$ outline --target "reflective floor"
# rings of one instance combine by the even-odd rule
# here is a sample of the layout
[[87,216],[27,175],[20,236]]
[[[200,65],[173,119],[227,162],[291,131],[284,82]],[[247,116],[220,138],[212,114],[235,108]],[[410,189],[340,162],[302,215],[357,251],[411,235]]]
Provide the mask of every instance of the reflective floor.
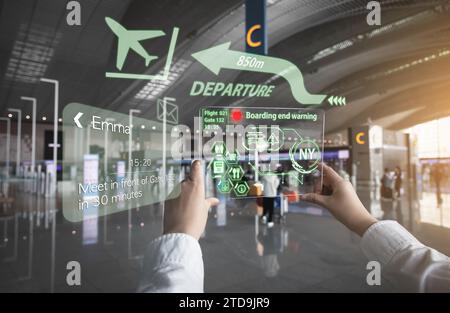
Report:
[[442,194],[442,198],[443,202],[441,206],[437,204],[437,198],[436,193],[432,192],[424,192],[420,201],[421,214],[421,218],[422,222],[427,223],[433,224],[450,228],[450,194]]
[[[138,286],[143,253],[148,242],[161,233],[161,209],[159,204],[73,224],[62,218],[59,201],[19,190],[18,184],[10,184],[9,195],[13,202],[3,199],[0,208],[0,292],[62,292],[66,291],[103,292],[134,292]],[[290,292],[308,291],[321,292],[392,292],[392,286],[386,281],[379,288],[366,285],[366,260],[359,248],[359,238],[341,225],[319,208],[291,205],[287,214],[272,228],[266,228],[255,216],[254,200],[233,200],[223,204],[211,212],[205,235],[200,241],[203,250],[205,266],[205,291],[212,292]],[[82,286],[70,288],[66,283],[67,263],[73,260],[80,262],[82,273]],[[429,235],[427,244],[433,245],[436,239]],[[449,242],[435,242],[438,247]]]

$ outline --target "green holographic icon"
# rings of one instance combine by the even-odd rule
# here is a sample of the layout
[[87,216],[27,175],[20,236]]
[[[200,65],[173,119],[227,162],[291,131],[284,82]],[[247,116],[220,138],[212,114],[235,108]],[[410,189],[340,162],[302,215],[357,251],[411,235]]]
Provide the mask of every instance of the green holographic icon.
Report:
[[225,143],[221,141],[216,141],[218,142],[214,142],[214,143],[211,147],[211,153],[215,155],[219,155],[224,156],[228,153],[227,148]]
[[237,150],[233,152],[228,152],[225,157],[228,164],[233,165],[238,164],[240,156],[239,152]]
[[241,180],[245,173],[244,172],[241,166],[237,165],[232,165],[228,170],[227,174],[231,181],[236,182]]
[[250,188],[247,183],[248,182],[243,181],[238,183],[234,186],[234,189],[233,189],[236,196],[241,197],[246,196],[248,193],[250,189]]
[[211,162],[212,176],[216,178],[224,176],[226,173],[227,167],[226,163],[224,159],[215,159]]
[[149,54],[140,43],[140,41],[160,37],[166,34],[160,30],[128,30],[115,20],[109,17],[105,17],[106,24],[118,38],[118,45],[116,63],[116,67],[120,72],[105,72],[105,76],[109,78],[118,78],[133,79],[150,80],[154,79],[163,80],[168,80],[169,72],[173,58],[176,42],[178,35],[179,29],[175,27],[173,30],[166,61],[162,75],[149,75],[145,74],[123,73],[121,72],[127,56],[131,49],[144,59],[147,68],[151,62],[159,57]]
[[224,177],[218,182],[217,187],[219,192],[225,194],[230,193],[233,188],[233,185],[231,181],[225,177]]
[[[307,139],[296,142],[289,151],[289,156],[293,166],[295,170],[302,174],[309,174],[316,170],[321,159],[321,154],[320,149],[316,142],[310,139]],[[305,164],[300,164],[299,162],[306,163],[310,163],[306,165]],[[296,159],[296,154],[298,154],[298,161]]]

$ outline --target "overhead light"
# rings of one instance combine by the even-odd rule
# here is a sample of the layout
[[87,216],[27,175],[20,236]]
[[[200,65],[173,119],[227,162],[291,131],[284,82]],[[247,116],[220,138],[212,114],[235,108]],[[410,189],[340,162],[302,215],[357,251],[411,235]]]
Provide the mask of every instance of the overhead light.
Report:
[[62,122],[62,118],[58,118],[58,122]]
[[26,119],[30,119],[30,115],[26,115],[25,119],[26,117]]
[[12,118],[13,116],[10,112],[8,115],[9,118]]
[[17,33],[12,49],[11,56],[8,62],[5,73],[5,79],[10,80],[27,83],[35,83],[44,75],[47,69],[48,65],[54,54],[54,47],[58,44],[61,37],[61,32],[55,33],[52,28],[33,23],[33,27],[30,27],[26,24],[21,24]]
[[413,60],[413,61],[403,64],[385,71],[370,75],[371,76],[365,77],[370,80],[376,79],[380,77],[388,76],[405,70],[415,67],[415,66],[434,61],[440,58],[450,56],[450,50],[446,49],[441,51],[426,55],[421,58]]
[[145,125],[141,125],[141,129],[145,129]]
[[353,46],[354,45],[361,42],[366,39],[371,39],[375,37],[405,26],[409,23],[419,20],[434,14],[430,9],[412,16],[407,17],[365,33],[356,35],[350,38],[335,44],[320,51],[313,56],[307,63],[310,64],[327,57],[332,55],[338,52]]
[[46,116],[43,116],[42,119],[44,121],[48,120],[47,119]]

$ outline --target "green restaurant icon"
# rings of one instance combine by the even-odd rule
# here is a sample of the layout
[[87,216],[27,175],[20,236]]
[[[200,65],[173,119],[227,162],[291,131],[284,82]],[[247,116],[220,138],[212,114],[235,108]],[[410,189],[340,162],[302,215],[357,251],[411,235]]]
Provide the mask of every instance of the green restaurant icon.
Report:
[[239,197],[246,196],[248,193],[250,189],[247,183],[248,182],[243,181],[238,183],[234,186],[234,191],[235,195]]
[[144,40],[165,36],[164,32],[160,30],[129,30],[113,19],[109,17],[105,17],[105,22],[118,39],[118,44],[116,62],[116,67],[119,72],[106,72],[105,76],[109,78],[116,78],[135,79],[150,80],[154,79],[163,80],[168,80],[169,72],[173,58],[177,38],[179,29],[175,27],[173,31],[164,68],[162,75],[153,75],[129,73],[125,73],[121,72],[126,59],[130,50],[134,51],[145,60],[145,66],[148,67],[150,62],[158,58],[158,56],[150,55],[145,49],[140,42]]
[[231,181],[240,181],[245,173],[241,167],[241,166],[236,165],[232,165],[228,170],[227,174]]

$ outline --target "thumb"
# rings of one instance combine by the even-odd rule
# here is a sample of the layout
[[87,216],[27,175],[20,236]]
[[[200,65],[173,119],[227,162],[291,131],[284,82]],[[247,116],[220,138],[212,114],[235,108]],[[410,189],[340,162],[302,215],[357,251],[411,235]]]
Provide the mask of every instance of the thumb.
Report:
[[320,195],[320,194],[313,193],[310,193],[306,194],[300,195],[300,200],[309,202],[320,205],[327,208],[327,196]]
[[220,202],[217,198],[211,197],[212,198],[207,198],[206,200],[208,207],[208,208],[213,206],[217,206]]

